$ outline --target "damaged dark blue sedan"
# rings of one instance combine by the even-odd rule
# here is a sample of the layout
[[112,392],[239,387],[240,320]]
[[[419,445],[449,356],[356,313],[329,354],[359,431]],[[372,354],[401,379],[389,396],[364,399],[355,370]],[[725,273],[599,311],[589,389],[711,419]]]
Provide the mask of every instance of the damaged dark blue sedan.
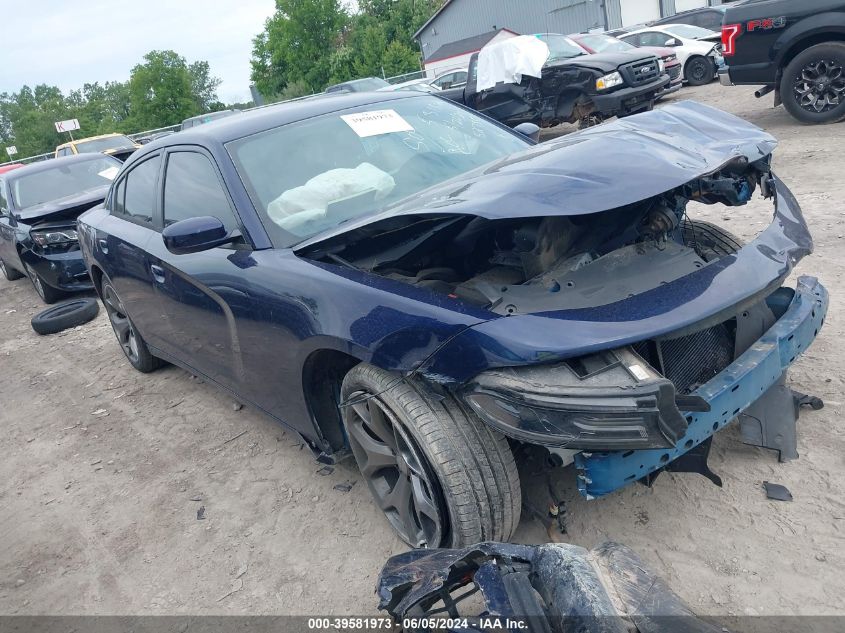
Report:
[[[273,106],[155,141],[132,155],[116,178],[104,207],[87,212],[78,223],[82,251],[122,349],[135,368],[150,372],[166,360],[202,376],[300,433],[324,461],[352,453],[377,503],[399,535],[412,546],[443,547],[509,539],[519,520],[522,496],[513,451],[526,443],[547,451],[550,467],[572,464],[581,493],[594,498],[670,469],[708,473],[706,458],[712,434],[739,417],[747,442],[778,449],[783,459],[796,457],[794,396],[784,384],[786,369],[813,341],[825,318],[828,296],[816,279],[801,277],[795,288],[781,286],[797,262],[812,251],[812,240],[795,198],[769,168],[775,139],[736,117],[696,103],[682,103],[587,130],[541,145],[477,114],[432,96],[393,93],[342,95]],[[757,192],[773,204],[773,222],[747,246],[715,225],[688,218],[688,202],[742,206]]]

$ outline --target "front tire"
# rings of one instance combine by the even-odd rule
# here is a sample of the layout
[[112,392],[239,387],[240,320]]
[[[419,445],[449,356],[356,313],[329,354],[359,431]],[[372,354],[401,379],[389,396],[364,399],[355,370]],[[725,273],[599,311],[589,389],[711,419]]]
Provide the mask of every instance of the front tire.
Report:
[[4,261],[0,258],[0,273],[9,281],[15,281],[25,276],[16,270],[7,266]]
[[49,305],[55,303],[61,299],[65,298],[65,293],[50,286],[46,283],[30,265],[24,264],[31,282],[37,293],[44,303]]
[[126,313],[123,304],[116,291],[109,281],[104,279],[102,283],[101,294],[106,311],[122,350],[132,366],[137,370],[143,373],[148,373],[157,369],[163,364],[162,360],[152,355],[143,339]]
[[400,538],[413,547],[463,547],[482,541],[508,541],[518,524],[521,507],[521,489],[514,459],[506,438],[488,427],[450,394],[437,394],[425,383],[408,379],[367,364],[359,364],[347,374],[342,384],[343,420],[354,456],[375,500]]
[[715,70],[713,64],[708,58],[698,55],[692,57],[687,61],[685,69],[685,78],[690,86],[699,86],[708,84],[715,78]]
[[782,75],[780,87],[780,95],[785,108],[798,121],[805,124],[820,124],[833,123],[845,120],[845,44],[833,42],[813,46],[799,53],[785,68]]
[[708,262],[714,261],[736,253],[744,246],[744,242],[738,237],[715,224],[705,221],[685,219],[682,226],[683,241],[685,245],[694,249],[701,258]]

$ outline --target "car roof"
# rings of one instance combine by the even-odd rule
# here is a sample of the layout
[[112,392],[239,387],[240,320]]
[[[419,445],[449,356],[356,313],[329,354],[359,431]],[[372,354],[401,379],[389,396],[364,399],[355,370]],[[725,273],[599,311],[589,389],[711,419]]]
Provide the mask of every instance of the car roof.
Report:
[[146,155],[164,147],[183,145],[221,145],[265,130],[356,107],[416,98],[439,98],[434,96],[412,91],[395,91],[393,92],[371,92],[322,94],[272,105],[244,112],[239,116],[227,117],[215,121],[214,125],[197,126],[151,142],[133,154],[127,161],[127,165],[142,159]]
[[84,162],[101,159],[114,161],[118,167],[121,161],[107,155],[99,153],[87,153],[55,158],[28,164],[5,174],[9,181],[25,176],[54,169],[63,165]]
[[6,173],[25,166],[21,163],[13,163],[6,165],[0,165],[0,174]]
[[239,109],[225,109],[212,112],[196,115],[183,120],[183,123],[189,121],[211,118],[221,118],[241,112]]
[[60,145],[55,149],[58,149],[85,142],[104,139],[116,137],[122,137],[126,135],[118,133],[109,133],[107,134],[97,135],[73,140]]

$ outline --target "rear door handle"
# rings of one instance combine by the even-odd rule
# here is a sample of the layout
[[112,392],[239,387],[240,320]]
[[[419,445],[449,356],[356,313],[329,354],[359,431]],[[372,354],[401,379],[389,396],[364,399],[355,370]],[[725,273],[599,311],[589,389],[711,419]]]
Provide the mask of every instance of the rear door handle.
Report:
[[164,269],[156,265],[151,265],[150,269],[155,280],[159,283],[165,283],[165,274]]

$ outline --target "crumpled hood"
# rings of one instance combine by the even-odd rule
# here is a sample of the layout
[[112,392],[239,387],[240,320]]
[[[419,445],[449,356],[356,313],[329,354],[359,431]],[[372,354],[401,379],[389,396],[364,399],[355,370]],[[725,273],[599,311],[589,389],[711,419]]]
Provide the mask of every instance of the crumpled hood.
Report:
[[470,215],[494,220],[501,219],[592,214],[635,203],[683,185],[703,175],[716,171],[735,158],[743,156],[752,162],[771,154],[778,143],[771,135],[738,117],[700,103],[685,101],[571,134],[560,139],[540,144],[416,194],[380,213],[346,222],[340,227],[313,237],[297,246],[297,250],[380,221],[402,215]]
[[439,349],[417,368],[432,381],[462,383],[486,369],[509,366],[513,367],[558,361],[667,335],[677,337],[688,331],[697,331],[728,319],[763,299],[780,286],[801,259],[813,251],[813,242],[799,204],[784,183],[775,176],[775,211],[772,223],[754,240],[732,255],[721,258],[691,274],[612,304],[588,308],[566,309],[514,316],[499,316],[468,327]]
[[36,220],[47,220],[56,217],[67,218],[81,213],[103,202],[109,190],[109,185],[85,191],[56,200],[26,208],[16,214],[24,222],[31,223]]
[[578,67],[591,68],[603,73],[615,71],[620,66],[628,63],[646,60],[655,56],[651,51],[639,49],[632,51],[605,52],[583,55],[567,59],[550,62],[543,69],[544,74],[557,68],[568,69],[572,67]]

